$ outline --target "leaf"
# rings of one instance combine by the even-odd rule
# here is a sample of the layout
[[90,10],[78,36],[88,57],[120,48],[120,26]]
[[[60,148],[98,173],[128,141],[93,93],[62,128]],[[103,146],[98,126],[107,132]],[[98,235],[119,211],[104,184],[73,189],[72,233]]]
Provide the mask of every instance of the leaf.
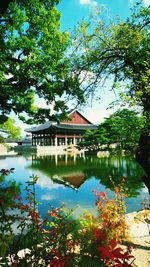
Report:
[[0,257],[5,257],[6,255],[7,249],[7,245],[3,242],[0,247]]
[[87,254],[87,256],[83,255],[81,258],[80,267],[86,267],[91,264],[89,263],[92,261],[91,256],[90,258]]
[[109,245],[110,244],[112,249],[114,249],[117,245],[117,241],[114,239],[113,239],[109,241]]

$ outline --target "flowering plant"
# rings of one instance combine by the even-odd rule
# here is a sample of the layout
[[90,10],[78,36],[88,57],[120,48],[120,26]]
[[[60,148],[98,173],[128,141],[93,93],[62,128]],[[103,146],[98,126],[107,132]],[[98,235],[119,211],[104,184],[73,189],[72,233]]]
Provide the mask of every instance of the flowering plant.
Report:
[[[88,267],[109,266],[123,267],[131,266],[134,259],[129,248],[126,252],[121,248],[117,246],[118,242],[124,237],[126,227],[124,217],[124,208],[123,193],[119,189],[115,188],[115,197],[109,200],[107,192],[95,191],[98,214],[97,218],[87,211],[82,217],[75,219],[73,216],[74,210],[61,207],[49,210],[45,218],[41,218],[38,209],[38,204],[36,201],[36,186],[37,176],[32,176],[26,187],[26,198],[24,202],[17,187],[13,182],[4,187],[4,177],[10,172],[3,170],[1,177],[0,217],[0,263],[4,266],[15,266],[19,267],[26,266],[39,266],[62,267]],[[7,191],[9,195],[7,203],[3,202],[3,194]],[[19,250],[24,250],[24,256],[20,256]],[[17,235],[14,230],[14,226],[17,222]],[[28,250],[23,249],[28,248]]]

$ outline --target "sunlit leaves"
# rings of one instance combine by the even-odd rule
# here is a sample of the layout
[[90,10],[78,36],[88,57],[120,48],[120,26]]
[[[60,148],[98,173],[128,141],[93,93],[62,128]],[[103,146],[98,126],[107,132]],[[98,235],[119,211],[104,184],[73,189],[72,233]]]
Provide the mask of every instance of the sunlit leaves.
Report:
[[3,124],[0,124],[0,128],[4,130],[8,130],[9,134],[8,134],[10,138],[21,138],[21,129],[19,127],[15,126],[15,120],[14,120],[10,118]]
[[[34,96],[37,95],[46,101],[48,105],[52,105],[54,110],[58,113],[67,111],[67,105],[62,95],[71,95],[75,98],[83,100],[77,79],[74,79],[71,74],[69,59],[64,57],[69,43],[69,34],[60,30],[60,13],[56,8],[56,4],[60,1],[53,1],[49,0],[41,1],[30,1],[19,0],[17,1],[11,1],[5,12],[1,17],[0,23],[1,25],[0,31],[1,47],[1,53],[0,58],[1,62],[0,71],[0,84],[1,88],[0,95],[1,100],[0,107],[1,113],[0,122],[4,121],[8,115],[12,110],[22,118],[27,120],[27,116],[24,116],[23,111],[29,116],[28,122],[43,122],[46,118],[50,119],[51,111],[45,108],[41,109],[36,107],[34,109]],[[59,101],[62,96],[61,105],[60,105]]]
[[85,140],[79,144],[83,147],[86,147],[91,150],[107,150],[109,149],[111,144],[116,144],[116,147],[127,150],[128,151],[135,151],[137,147],[139,138],[145,126],[146,122],[146,120],[144,116],[140,116],[134,111],[126,109],[122,109],[117,111],[104,120],[104,122],[100,125],[98,130],[94,131],[87,131],[84,138]]
[[126,84],[126,95],[135,100],[131,102],[142,107],[144,112],[149,111],[150,103],[149,101],[150,97],[150,86],[149,88],[150,80],[149,72],[150,66],[150,7],[144,7],[139,2],[133,9],[130,17],[123,21],[117,19],[113,21],[107,17],[107,20],[104,19],[103,12],[94,19],[92,19],[87,22],[82,22],[80,27],[78,27],[77,34],[73,43],[78,52],[76,54],[74,58],[72,58],[74,65],[74,69],[78,69],[78,72],[83,71],[91,72],[95,74],[95,79],[89,84],[85,85],[85,83],[82,84],[85,92],[93,97],[96,88],[100,91],[105,81],[114,78],[113,87],[114,89],[119,82],[123,92],[123,85]]

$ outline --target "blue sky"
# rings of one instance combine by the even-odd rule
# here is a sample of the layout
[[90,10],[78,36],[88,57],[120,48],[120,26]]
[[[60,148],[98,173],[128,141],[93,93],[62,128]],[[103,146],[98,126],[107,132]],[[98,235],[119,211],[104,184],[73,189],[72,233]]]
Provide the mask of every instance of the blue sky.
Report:
[[58,7],[59,9],[62,13],[62,18],[61,20],[62,28],[66,30],[67,29],[71,28],[79,21],[83,18],[88,16],[88,15],[91,11],[99,5],[105,5],[108,9],[110,12],[110,14],[119,16],[122,18],[126,18],[130,13],[130,7],[134,2],[134,0],[62,0]]
[[[62,28],[66,30],[73,28],[76,23],[82,19],[82,18],[87,17],[92,10],[98,6],[104,5],[109,11],[111,15],[116,16],[118,16],[124,19],[130,15],[130,8],[135,4],[136,0],[61,0],[60,4],[58,5],[58,9],[62,12],[62,16],[61,20]],[[141,0],[142,3],[143,1],[143,5],[148,5],[150,4],[150,0]]]
[[[58,7],[62,14],[61,21],[61,27],[63,30],[72,31],[72,30],[76,24],[84,18],[88,17],[91,12],[95,12],[95,9],[99,6],[103,5],[108,9],[108,13],[112,16],[118,16],[123,19],[124,19],[130,15],[130,7],[134,4],[135,0],[68,0],[62,0]],[[108,81],[105,89],[100,92],[101,101],[100,102],[94,101],[92,106],[87,105],[83,107],[80,111],[92,122],[97,124],[103,121],[104,117],[109,116],[113,111],[114,110],[109,110],[107,109],[109,105],[112,101],[116,100],[116,96],[114,92],[110,91],[110,86],[111,82],[109,81]]]
[[[137,0],[61,0],[60,4],[57,7],[61,13],[61,30],[72,31],[75,25],[84,18],[88,17],[90,13],[95,11],[96,8],[100,5],[104,5],[108,10],[110,16],[118,16],[122,19],[126,19],[126,17],[130,16],[130,9],[134,4]],[[89,119],[93,123],[97,124],[103,121],[105,117],[110,115],[114,110],[107,110],[107,108],[112,101],[116,100],[116,96],[115,96],[114,92],[110,91],[110,85],[111,83],[108,79],[105,89],[100,91],[101,100],[100,102],[94,101],[92,106],[88,105],[80,110],[83,115]],[[142,0],[144,5],[150,4],[150,0]],[[28,127],[17,121],[17,124],[22,127],[22,129]],[[41,107],[45,107],[44,100],[40,100]]]
[[[61,21],[61,28],[64,30],[72,30],[76,24],[84,18],[88,17],[88,15],[92,12],[94,12],[97,7],[102,5],[106,7],[107,10],[108,8],[108,14],[110,14],[110,16],[117,16],[124,20],[129,16],[130,16],[130,8],[135,4],[136,0],[62,0],[58,7],[62,14]],[[101,90],[100,94],[101,100],[100,102],[94,101],[92,106],[88,106],[88,105],[80,110],[83,114],[84,115],[92,122],[97,124],[103,121],[105,117],[109,116],[113,111],[112,109],[107,109],[109,105],[111,102],[116,100],[116,95],[111,90],[111,81],[108,80],[105,89]],[[142,0],[144,5],[146,5],[150,4],[150,0]]]

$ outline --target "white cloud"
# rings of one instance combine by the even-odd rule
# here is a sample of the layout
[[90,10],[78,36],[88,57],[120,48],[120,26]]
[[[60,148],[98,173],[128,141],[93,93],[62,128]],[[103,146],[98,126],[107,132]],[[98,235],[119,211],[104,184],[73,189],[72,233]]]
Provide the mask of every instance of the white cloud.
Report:
[[[55,183],[50,179],[50,177],[43,175],[43,173],[39,171],[36,170],[36,174],[40,177],[39,178],[37,181],[37,185],[41,187],[42,188],[46,188],[50,190],[55,189],[57,189],[61,187],[61,188],[65,187],[63,185]],[[56,178],[60,178],[58,177],[56,176]]]
[[80,4],[85,5],[90,4],[91,0],[80,0]]
[[148,6],[149,4],[150,6],[150,0],[143,0],[144,5]]
[[91,83],[89,82],[94,81],[95,77],[95,74],[94,73],[89,71],[83,71],[85,70],[81,71],[80,75],[79,73],[79,78],[80,82],[82,82],[84,84]]
[[50,104],[47,104],[46,100],[45,99],[40,97],[37,95],[35,95],[34,104],[36,106],[39,108],[41,108],[50,109],[51,111],[51,115],[53,113],[54,103],[54,102]]
[[[92,108],[88,108],[86,107],[84,108],[85,112],[84,114],[86,118],[88,118],[89,121],[95,124],[99,124],[103,122],[105,118],[110,116],[114,111],[115,110],[107,110],[106,108],[102,108],[100,104],[99,107],[97,106],[94,107],[94,104]],[[88,113],[88,117],[87,115]]]
[[78,2],[82,5],[88,5],[92,7],[97,7],[98,5],[97,1],[91,0],[81,0]]
[[45,194],[41,195],[41,200],[54,200],[55,198],[56,197],[49,195],[51,194]]

